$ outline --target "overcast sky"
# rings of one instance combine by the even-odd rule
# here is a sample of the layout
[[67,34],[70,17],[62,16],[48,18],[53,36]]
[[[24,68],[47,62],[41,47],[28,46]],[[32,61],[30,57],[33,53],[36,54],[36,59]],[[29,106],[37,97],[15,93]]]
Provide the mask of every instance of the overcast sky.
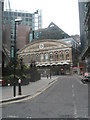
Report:
[[29,11],[31,13],[35,12],[37,9],[41,9],[42,11],[42,22],[43,26],[41,27],[45,28],[49,26],[48,25],[52,22],[53,22],[60,28],[70,35],[80,34],[79,29],[79,21],[78,4],[78,0],[10,0],[11,8],[11,9],[24,10]]

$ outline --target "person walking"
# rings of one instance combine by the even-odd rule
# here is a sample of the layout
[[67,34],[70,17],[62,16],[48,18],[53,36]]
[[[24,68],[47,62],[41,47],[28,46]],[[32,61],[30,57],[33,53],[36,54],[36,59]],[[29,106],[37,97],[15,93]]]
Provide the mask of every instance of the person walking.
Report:
[[51,78],[51,71],[50,73],[50,80]]
[[48,73],[47,75],[47,80],[48,78]]

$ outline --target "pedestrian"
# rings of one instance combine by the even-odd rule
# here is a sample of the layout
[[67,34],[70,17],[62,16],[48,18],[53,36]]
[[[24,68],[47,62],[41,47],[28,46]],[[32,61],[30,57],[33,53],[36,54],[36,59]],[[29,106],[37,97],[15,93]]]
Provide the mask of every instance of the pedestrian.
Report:
[[48,73],[47,75],[47,80],[48,78]]
[[51,71],[50,73],[50,80],[51,78]]

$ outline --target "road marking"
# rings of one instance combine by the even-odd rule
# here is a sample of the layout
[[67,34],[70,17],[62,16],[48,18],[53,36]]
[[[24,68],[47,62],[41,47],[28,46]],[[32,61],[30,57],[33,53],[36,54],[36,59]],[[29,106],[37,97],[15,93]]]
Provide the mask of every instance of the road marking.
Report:
[[7,118],[19,118],[19,116],[12,115],[8,115]]
[[25,118],[30,118],[31,119],[33,117],[27,117]]
[[87,86],[87,84],[83,84],[81,81],[81,80],[78,79],[76,75],[76,77],[74,76],[77,81],[82,85]]
[[75,96],[74,85],[72,83],[72,95],[73,99],[74,111],[74,117],[77,118],[77,112],[76,103]]
[[72,83],[72,88],[73,90],[74,86]]

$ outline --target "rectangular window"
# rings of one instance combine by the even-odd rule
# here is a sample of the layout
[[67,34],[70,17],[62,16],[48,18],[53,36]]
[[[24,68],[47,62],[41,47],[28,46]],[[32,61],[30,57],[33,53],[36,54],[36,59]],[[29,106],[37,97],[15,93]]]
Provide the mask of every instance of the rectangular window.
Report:
[[21,13],[18,13],[18,16],[21,16]]
[[14,16],[17,16],[17,12],[14,12]]

